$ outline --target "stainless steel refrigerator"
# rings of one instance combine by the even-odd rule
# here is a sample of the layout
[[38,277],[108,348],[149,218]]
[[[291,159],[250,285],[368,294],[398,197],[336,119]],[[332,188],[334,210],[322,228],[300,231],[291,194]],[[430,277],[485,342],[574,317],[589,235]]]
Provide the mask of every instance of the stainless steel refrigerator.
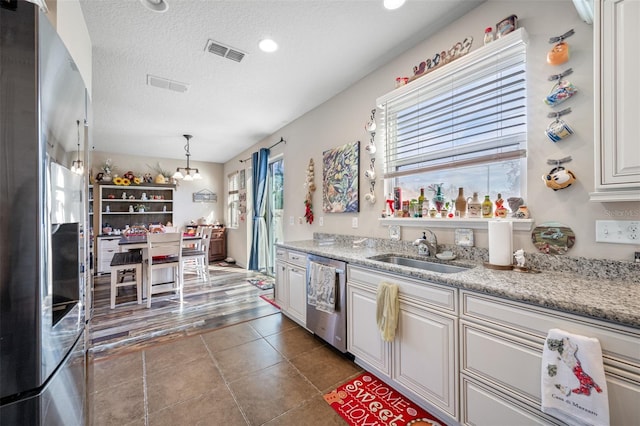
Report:
[[86,244],[82,235],[86,226],[85,177],[71,172],[66,166],[79,154],[78,144],[85,150],[84,125],[87,114],[86,90],[82,78],[64,45],[44,14],[34,4],[24,1],[0,0],[0,425],[85,425],[86,378],[85,319],[84,307]]

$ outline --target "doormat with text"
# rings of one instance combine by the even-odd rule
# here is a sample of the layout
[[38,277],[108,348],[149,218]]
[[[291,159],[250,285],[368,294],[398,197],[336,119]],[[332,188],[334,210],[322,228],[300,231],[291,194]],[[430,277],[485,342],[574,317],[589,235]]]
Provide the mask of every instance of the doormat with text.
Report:
[[370,373],[366,372],[354,379],[338,387],[324,396],[325,401],[351,426],[361,426],[365,425],[378,426],[392,425],[397,426],[440,426],[444,425],[437,418],[415,404],[391,387]]
[[273,279],[248,279],[247,281],[253,285],[261,289],[262,290],[266,290],[271,289],[275,286],[274,285]]

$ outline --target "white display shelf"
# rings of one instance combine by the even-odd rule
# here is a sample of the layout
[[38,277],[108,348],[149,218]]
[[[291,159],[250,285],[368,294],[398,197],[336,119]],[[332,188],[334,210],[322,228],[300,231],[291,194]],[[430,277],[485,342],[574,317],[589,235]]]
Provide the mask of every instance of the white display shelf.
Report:
[[126,202],[131,203],[135,201],[147,203],[161,203],[159,202],[171,203],[174,201],[170,199],[144,199],[146,200],[140,199],[112,199],[106,198],[102,200],[104,204],[104,202]]
[[126,211],[128,212],[103,212],[102,215],[139,215],[160,214],[171,214],[174,212],[170,211],[155,211],[135,212],[130,212]]
[[452,229],[459,228],[482,229],[488,229],[488,222],[493,221],[508,221],[513,222],[513,231],[529,231],[533,228],[534,219],[521,219],[507,218],[503,219],[467,218],[379,218],[379,224],[383,226],[395,225],[418,228],[447,228]]

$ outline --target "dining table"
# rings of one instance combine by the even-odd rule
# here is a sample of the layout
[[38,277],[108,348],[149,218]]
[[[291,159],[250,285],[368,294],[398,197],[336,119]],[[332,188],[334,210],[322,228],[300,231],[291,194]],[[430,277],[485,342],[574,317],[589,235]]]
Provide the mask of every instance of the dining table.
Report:
[[[139,234],[123,235],[120,239],[118,243],[121,252],[136,249],[141,249],[143,262],[143,277],[142,281],[143,297],[147,297],[146,274],[144,269],[144,265],[148,256],[147,234]],[[156,286],[166,287],[167,291],[175,291],[172,287],[172,276],[171,271],[168,269],[153,274],[153,284],[155,290]],[[184,233],[183,236],[183,244],[195,244],[201,240],[201,236]],[[158,291],[162,291],[161,287]]]
[[[125,250],[132,249],[147,249],[147,239],[146,234],[133,234],[131,235],[123,235],[117,244],[121,247],[120,248]],[[201,236],[189,234],[183,234],[183,243],[196,243],[202,239]],[[144,250],[143,255],[144,257]]]

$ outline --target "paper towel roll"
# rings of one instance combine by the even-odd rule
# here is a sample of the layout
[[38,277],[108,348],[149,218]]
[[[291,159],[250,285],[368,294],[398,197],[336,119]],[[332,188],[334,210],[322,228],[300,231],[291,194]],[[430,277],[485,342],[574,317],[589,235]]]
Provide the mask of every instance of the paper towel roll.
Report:
[[488,222],[489,259],[489,263],[495,265],[506,266],[512,264],[512,221],[507,221],[496,220]]

